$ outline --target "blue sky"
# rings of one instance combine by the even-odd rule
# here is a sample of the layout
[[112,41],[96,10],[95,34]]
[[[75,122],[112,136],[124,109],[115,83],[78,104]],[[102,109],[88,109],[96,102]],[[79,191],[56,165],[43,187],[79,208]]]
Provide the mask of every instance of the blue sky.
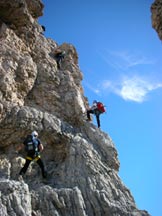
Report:
[[153,216],[162,216],[162,209],[160,205],[162,190],[162,135],[161,131],[162,125],[162,63],[161,59],[162,55],[161,42],[152,26],[150,8],[153,1],[149,0],[71,0],[62,0],[58,1],[42,0],[45,6],[43,17],[39,18],[39,23],[46,27],[45,36],[54,40],[60,45],[65,42],[73,44],[77,50],[79,57],[79,65],[84,77],[82,83],[84,90],[84,94],[89,100],[90,105],[94,99],[104,102],[107,107],[107,113],[101,116],[101,128],[110,135],[114,142],[119,155],[120,165],[119,175],[126,186],[130,189],[138,208],[147,210]]

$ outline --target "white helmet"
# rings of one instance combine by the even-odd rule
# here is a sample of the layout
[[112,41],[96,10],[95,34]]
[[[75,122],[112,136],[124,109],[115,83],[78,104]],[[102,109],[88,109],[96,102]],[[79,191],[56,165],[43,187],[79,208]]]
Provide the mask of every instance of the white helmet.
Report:
[[38,135],[37,131],[33,131],[31,134],[32,136],[37,137],[38,137]]

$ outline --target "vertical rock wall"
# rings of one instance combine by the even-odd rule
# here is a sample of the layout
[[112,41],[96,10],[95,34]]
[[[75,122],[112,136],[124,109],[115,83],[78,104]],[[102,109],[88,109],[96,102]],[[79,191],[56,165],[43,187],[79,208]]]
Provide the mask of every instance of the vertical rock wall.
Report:
[[151,11],[152,15],[151,18],[152,22],[152,26],[156,31],[157,32],[160,39],[161,41],[162,39],[162,0],[155,0],[153,4],[151,6]]
[[[83,91],[81,84],[83,77],[78,64],[78,55],[75,47],[71,44],[64,43],[60,46],[53,40],[45,38],[42,32],[42,27],[37,23],[37,18],[42,15],[43,5],[40,0],[35,0],[31,1],[25,0],[1,0],[0,3],[0,168],[0,215],[7,216],[15,215],[18,216],[26,216],[30,215],[41,216],[122,216],[148,216],[148,212],[138,210],[129,189],[125,187],[118,175],[119,163],[115,146],[111,138],[92,124],[85,121],[84,114],[88,103]],[[45,149],[42,155],[48,174],[47,180],[42,179],[40,170],[36,163],[32,163],[27,172],[24,178],[24,182],[17,181],[17,175],[24,162],[25,151],[17,153],[15,149],[32,130],[37,130],[44,145]],[[67,52],[60,69],[57,68],[57,64],[54,55],[54,50],[59,47]]]

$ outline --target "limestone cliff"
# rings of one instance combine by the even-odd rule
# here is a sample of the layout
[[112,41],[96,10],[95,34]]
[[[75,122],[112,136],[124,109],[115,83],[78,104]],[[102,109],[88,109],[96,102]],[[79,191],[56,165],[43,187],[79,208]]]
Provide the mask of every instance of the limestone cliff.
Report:
[[[0,168],[0,216],[30,216],[32,215],[39,216],[150,216],[146,211],[138,210],[134,200],[130,192],[122,182],[118,175],[119,163],[115,146],[111,138],[92,124],[85,121],[83,113],[85,112],[88,102],[84,94],[81,84],[82,74],[78,65],[78,55],[73,45],[64,43],[59,47],[67,52],[61,67],[62,68],[58,70],[56,61],[54,57],[54,52],[58,45],[55,41],[45,38],[42,32],[42,27],[37,23],[37,18],[43,14],[43,3],[39,0],[1,0],[0,3]],[[44,181],[41,176],[39,168],[36,163],[32,163],[27,172],[23,182],[17,181],[17,175],[24,162],[24,152],[17,153],[15,149],[32,130],[36,130],[40,133],[40,138],[45,148],[42,157],[45,163],[48,174],[48,178]]]
[[157,32],[160,39],[161,41],[162,39],[162,0],[155,0],[151,7],[151,11],[152,15],[151,20],[152,18],[152,26],[156,31]]

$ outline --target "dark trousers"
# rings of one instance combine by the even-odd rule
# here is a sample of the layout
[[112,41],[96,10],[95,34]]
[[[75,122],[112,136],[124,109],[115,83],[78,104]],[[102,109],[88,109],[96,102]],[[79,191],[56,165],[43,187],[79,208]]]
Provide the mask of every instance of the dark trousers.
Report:
[[100,114],[96,111],[98,110],[87,110],[87,116],[88,120],[91,120],[90,114],[95,114],[98,127],[99,129],[100,127],[100,117],[99,119]]
[[[19,173],[20,175],[25,174],[32,160],[26,158],[26,161],[24,166],[20,171]],[[46,175],[43,162],[40,157],[36,162],[38,162],[36,163],[40,166],[42,173],[42,175],[45,179]]]
[[60,55],[59,55],[57,56],[56,57],[57,66],[60,70],[61,66],[61,63],[64,58],[64,56]]

